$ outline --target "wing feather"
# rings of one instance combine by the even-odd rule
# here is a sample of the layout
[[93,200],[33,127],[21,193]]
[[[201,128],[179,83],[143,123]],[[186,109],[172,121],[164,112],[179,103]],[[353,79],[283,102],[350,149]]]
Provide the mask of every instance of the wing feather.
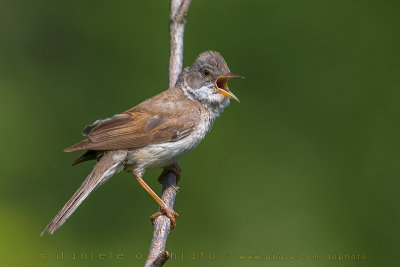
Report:
[[[89,138],[77,144],[66,149],[67,152],[81,150],[107,150],[137,148],[152,144],[174,141],[176,141],[189,135],[196,125],[199,120],[200,112],[200,108],[193,108],[189,113],[187,109],[180,109],[175,107],[178,105],[188,105],[188,103],[184,103],[177,101],[169,96],[163,98],[163,92],[157,96],[144,102],[141,104],[125,112],[104,120],[99,120],[91,125],[85,127],[82,134]],[[170,109],[160,109],[160,105],[173,107]]]

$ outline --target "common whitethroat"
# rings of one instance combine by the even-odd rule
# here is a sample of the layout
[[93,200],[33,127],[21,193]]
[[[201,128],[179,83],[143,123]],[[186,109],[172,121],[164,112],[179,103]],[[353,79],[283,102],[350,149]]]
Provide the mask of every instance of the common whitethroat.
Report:
[[[171,226],[175,227],[175,216],[179,215],[167,206],[142,179],[145,170],[149,168],[165,168],[160,178],[168,171],[174,172],[179,180],[180,170],[177,161],[196,147],[211,128],[215,120],[229,103],[230,98],[239,102],[238,98],[228,89],[227,82],[230,78],[243,76],[231,73],[223,57],[218,52],[208,51],[199,55],[192,66],[186,67],[179,76],[175,86],[151,98],[124,112],[107,119],[96,121],[91,125],[85,127],[82,134],[88,138],[64,150],[66,152],[86,150],[87,152],[72,163],[72,165],[89,160],[98,160],[93,169],[76,192],[46,227],[40,235],[48,231],[51,235],[62,225],[92,191],[108,180],[114,174],[122,170],[132,172],[135,178],[139,183],[159,204],[163,213],[171,220]],[[161,213],[157,213],[152,216],[153,219]]]

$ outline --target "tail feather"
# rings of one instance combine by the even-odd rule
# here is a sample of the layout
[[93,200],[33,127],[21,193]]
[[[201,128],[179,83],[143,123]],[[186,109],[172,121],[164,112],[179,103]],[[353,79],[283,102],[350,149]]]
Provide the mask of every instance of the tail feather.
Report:
[[93,190],[105,182],[115,173],[123,169],[123,161],[125,160],[127,152],[126,150],[118,150],[116,151],[111,151],[104,154],[99,161],[94,167],[92,171],[85,180],[79,188],[71,198],[58,213],[46,227],[41,234],[42,237],[47,231],[52,234],[60,227],[64,224],[64,223]]

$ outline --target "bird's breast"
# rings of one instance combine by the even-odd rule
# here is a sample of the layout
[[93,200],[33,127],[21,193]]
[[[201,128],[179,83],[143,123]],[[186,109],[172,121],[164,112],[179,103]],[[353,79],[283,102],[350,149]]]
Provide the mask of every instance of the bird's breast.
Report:
[[211,127],[213,122],[206,116],[196,126],[189,135],[177,141],[174,141],[149,145],[138,149],[130,150],[127,157],[126,165],[131,165],[142,169],[164,167],[177,161],[195,148],[202,140]]

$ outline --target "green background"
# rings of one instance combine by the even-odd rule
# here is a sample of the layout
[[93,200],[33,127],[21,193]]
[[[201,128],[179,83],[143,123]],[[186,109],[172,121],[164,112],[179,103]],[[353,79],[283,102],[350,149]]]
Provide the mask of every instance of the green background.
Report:
[[[233,1],[193,0],[187,19],[185,38],[184,65],[190,65],[201,51],[217,50],[224,56],[231,70],[246,76],[245,80],[231,80],[230,87],[242,103],[231,103],[198,148],[179,162],[183,172],[175,207],[180,216],[168,240],[167,249],[178,254],[178,259],[167,262],[168,266],[260,266],[276,264],[290,266],[395,266],[398,261],[400,215],[399,210],[400,141],[399,136],[400,34],[399,1],[301,1],[295,0]],[[168,88],[167,66],[169,55],[168,15],[170,6],[166,0],[136,1],[40,1],[2,1],[0,11],[0,114],[1,119],[0,240],[0,264],[6,266],[141,266],[149,246],[152,232],[149,216],[157,210],[156,204],[134,180],[131,174],[124,172],[117,175],[87,199],[55,235],[39,238],[40,232],[80,185],[93,166],[87,162],[70,169],[68,165],[80,153],[62,153],[63,149],[81,140],[81,128],[94,121],[123,111]],[[112,260],[68,260],[68,253],[88,253],[114,255]],[[149,170],[144,178],[158,193],[162,189],[156,180],[161,170]],[[347,254],[366,255],[366,260],[339,260],[332,257]],[[296,260],[265,260],[273,255],[296,256]],[[331,259],[308,260],[299,258],[314,255],[331,255]],[[62,250],[65,254],[63,261],[55,258]],[[49,254],[45,261],[40,258],[41,251]],[[260,260],[239,257],[260,255]],[[122,260],[114,259],[117,252],[124,255]],[[190,260],[189,253],[195,253],[197,258]]]

